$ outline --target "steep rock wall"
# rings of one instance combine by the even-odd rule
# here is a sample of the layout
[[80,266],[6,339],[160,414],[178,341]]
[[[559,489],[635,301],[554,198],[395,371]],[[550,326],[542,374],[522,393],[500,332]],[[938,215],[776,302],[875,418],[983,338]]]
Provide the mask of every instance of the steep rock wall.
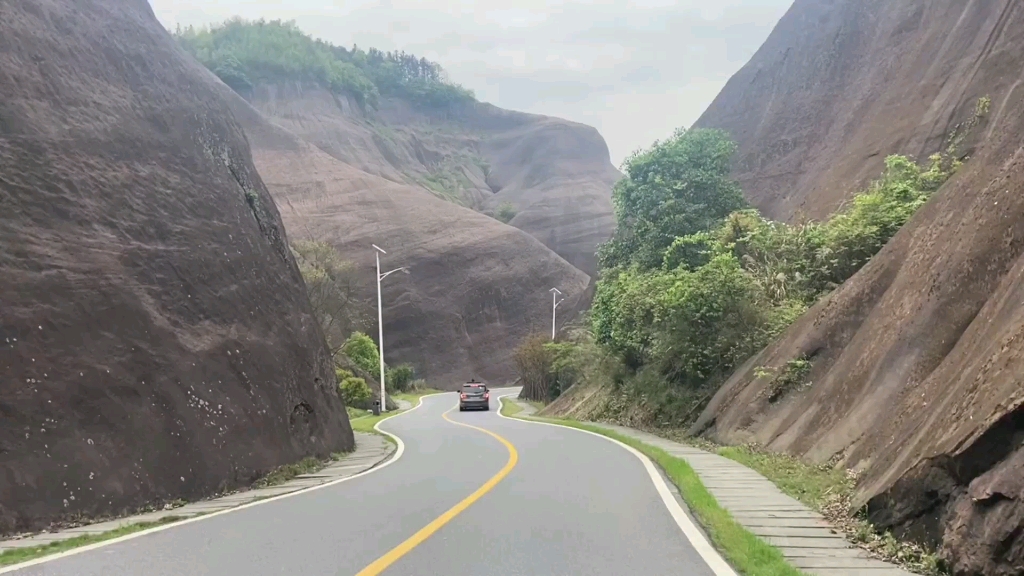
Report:
[[9,0],[0,6],[0,287],[0,533],[38,528],[68,516],[109,514],[163,500],[199,497],[245,484],[274,467],[308,456],[353,448],[353,436],[336,389],[329,355],[311,310],[277,210],[252,163],[246,138],[223,99],[226,88],[177,47],[144,0]]
[[[1024,282],[1024,94],[1020,64],[1024,57],[1024,7],[1018,2],[798,0],[757,56],[731,81],[700,124],[730,128],[741,144],[739,167],[751,199],[774,218],[794,218],[800,208],[817,217],[833,211],[888,153],[927,154],[942,148],[956,125],[971,122],[979,98],[990,98],[990,108],[963,144],[971,159],[865,268],[812,309],[777,341],[737,372],[717,394],[694,429],[731,442],[753,440],[821,463],[838,454],[845,465],[862,471],[858,502],[868,504],[872,520],[905,536],[941,547],[959,574],[1019,574],[1024,568],[1024,419],[1024,365]],[[811,359],[810,387],[772,403],[764,392],[770,383],[754,374],[758,366],[780,366],[797,356]]]

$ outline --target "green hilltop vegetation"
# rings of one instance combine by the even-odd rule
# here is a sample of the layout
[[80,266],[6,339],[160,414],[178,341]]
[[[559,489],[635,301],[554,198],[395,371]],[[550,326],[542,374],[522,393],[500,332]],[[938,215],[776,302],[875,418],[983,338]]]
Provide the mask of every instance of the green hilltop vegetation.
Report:
[[444,108],[475,100],[472,92],[449,81],[443,69],[437,63],[402,52],[385,52],[372,48],[366,51],[354,46],[349,49],[316,39],[301,31],[294,22],[270,21],[249,21],[236,17],[217,26],[198,28],[192,26],[176,29],[174,36],[184,48],[234,90],[244,95],[257,85],[286,81],[301,81],[314,82],[336,93],[351,95],[364,108],[377,108],[381,97],[398,97],[423,108]]
[[[735,146],[726,133],[713,129],[678,130],[672,137],[630,157],[613,192],[617,229],[612,239],[599,248],[601,270],[592,309],[582,328],[553,344],[538,334],[518,347],[515,358],[528,398],[549,401],[577,382],[607,385],[615,393],[590,419],[609,419],[640,426],[685,426],[693,421],[720,385],[735,369],[766,346],[811,306],[862,268],[958,168],[954,153],[934,154],[923,167],[904,156],[888,156],[883,174],[828,221],[789,224],[767,220],[748,206],[730,173]],[[771,379],[766,400],[772,403],[805,386],[813,358],[794,358],[781,366],[757,367],[757,375]]]

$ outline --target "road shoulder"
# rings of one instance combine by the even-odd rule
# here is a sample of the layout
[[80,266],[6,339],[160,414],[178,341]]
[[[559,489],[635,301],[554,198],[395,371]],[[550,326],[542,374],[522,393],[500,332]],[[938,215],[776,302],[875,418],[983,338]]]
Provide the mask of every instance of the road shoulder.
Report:
[[[535,407],[511,397],[504,397],[518,408],[513,416],[533,421],[554,423],[600,433],[632,444],[657,462],[665,474],[677,485],[684,500],[720,550],[741,574],[810,574],[818,576],[911,576],[910,572],[872,557],[865,551],[851,545],[829,525],[823,517],[800,502],[784,494],[769,480],[751,469],[725,457],[630,428],[608,424],[582,423],[535,417]],[[687,486],[687,472],[691,475],[696,484]],[[764,546],[751,545],[750,535]],[[673,469],[676,462],[683,463],[682,470]],[[773,565],[769,573],[764,563]],[[737,533],[730,523],[745,534]],[[778,565],[780,557],[785,566]]]

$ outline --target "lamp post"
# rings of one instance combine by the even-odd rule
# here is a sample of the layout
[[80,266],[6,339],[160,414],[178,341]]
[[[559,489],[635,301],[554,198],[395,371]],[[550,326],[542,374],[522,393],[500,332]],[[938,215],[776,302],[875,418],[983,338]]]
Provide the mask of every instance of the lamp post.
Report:
[[380,410],[382,413],[386,411],[386,398],[385,379],[384,356],[383,333],[382,312],[381,281],[387,276],[395,272],[402,271],[408,275],[408,271],[406,267],[397,268],[382,274],[380,271],[380,254],[388,254],[382,249],[373,243],[372,245],[375,250],[376,266],[377,291],[379,340],[378,341],[380,373]]
[[553,288],[549,291],[552,292],[553,301],[552,312],[552,341],[554,341],[556,337],[556,307],[565,299],[558,300],[557,297],[563,294],[556,288]]

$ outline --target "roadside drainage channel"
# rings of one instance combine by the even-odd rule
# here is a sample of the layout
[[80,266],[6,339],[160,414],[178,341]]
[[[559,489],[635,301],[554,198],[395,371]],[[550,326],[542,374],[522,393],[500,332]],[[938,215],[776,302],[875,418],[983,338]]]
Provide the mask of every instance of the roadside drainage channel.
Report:
[[217,498],[195,502],[180,507],[141,514],[90,524],[53,532],[45,532],[10,540],[0,541],[0,552],[22,548],[41,546],[86,535],[99,535],[128,525],[159,521],[169,517],[184,519],[233,508],[259,500],[303,490],[354,475],[375,467],[389,459],[395,451],[395,446],[381,435],[355,432],[356,449],[350,454],[318,471],[299,475],[282,484],[238,492]]

